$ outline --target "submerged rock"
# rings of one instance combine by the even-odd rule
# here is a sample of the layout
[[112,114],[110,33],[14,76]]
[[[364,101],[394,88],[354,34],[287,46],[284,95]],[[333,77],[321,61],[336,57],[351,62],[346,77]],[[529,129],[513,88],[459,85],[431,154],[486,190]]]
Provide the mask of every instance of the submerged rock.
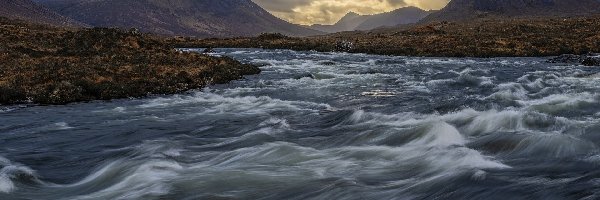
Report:
[[204,49],[204,50],[201,52],[206,54],[211,53],[215,53],[215,50],[214,49],[209,47],[209,48]]
[[549,59],[548,62],[551,63],[581,63],[584,59],[582,55],[566,54],[565,54]]
[[294,75],[294,79],[298,79],[296,80],[300,79],[305,78],[315,79],[315,77],[312,73],[306,72],[307,73],[303,73]]

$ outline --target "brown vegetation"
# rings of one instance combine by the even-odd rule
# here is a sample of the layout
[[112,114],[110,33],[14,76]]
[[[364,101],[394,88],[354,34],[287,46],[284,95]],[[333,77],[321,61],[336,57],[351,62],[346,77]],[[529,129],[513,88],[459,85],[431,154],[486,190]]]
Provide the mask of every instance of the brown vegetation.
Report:
[[180,52],[164,42],[149,35],[141,34],[134,30],[126,32],[116,29],[97,28],[74,31],[28,24],[0,18],[0,104],[6,104],[30,102],[45,104],[61,104],[78,101],[101,100],[130,97],[140,97],[150,94],[169,94],[202,87],[208,84],[225,83],[231,80],[238,79],[247,74],[255,74],[261,72],[257,67],[243,64],[229,58],[219,58],[193,53]]
[[503,19],[484,19],[461,23],[453,22],[441,22],[429,24],[383,29],[366,32],[346,32],[321,36],[301,38],[274,37],[215,39],[208,39],[200,40],[191,38],[183,39],[173,39],[169,41],[179,47],[246,47],[259,48],[327,51],[345,51],[355,53],[364,53],[388,55],[417,56],[486,57],[508,57],[549,56],[565,54],[584,54],[590,52],[600,52],[600,17],[588,17],[586,18],[546,18],[501,20]]

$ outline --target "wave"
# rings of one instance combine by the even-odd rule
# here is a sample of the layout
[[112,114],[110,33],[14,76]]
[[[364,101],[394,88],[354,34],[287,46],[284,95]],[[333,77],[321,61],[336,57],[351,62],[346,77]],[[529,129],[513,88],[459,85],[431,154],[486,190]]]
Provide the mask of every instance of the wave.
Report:
[[27,167],[17,163],[14,163],[9,160],[5,158],[0,156],[0,193],[10,193],[17,189],[17,185],[20,182],[30,181],[39,182],[39,180],[37,179],[35,171]]
[[455,77],[447,79],[443,79],[431,80],[427,82],[427,85],[434,87],[440,85],[448,84],[452,84],[468,86],[493,87],[494,85],[493,81],[494,77],[490,77],[484,76],[481,74],[490,73],[484,70],[474,70],[470,68],[467,68],[459,72],[454,71],[450,70],[449,73],[457,75]]
[[288,101],[276,99],[265,96],[254,97],[256,96],[236,96],[230,97],[208,92],[197,92],[191,95],[177,95],[167,98],[158,98],[150,100],[146,103],[138,106],[139,108],[146,109],[163,109],[166,107],[172,107],[196,105],[203,105],[207,109],[204,113],[240,113],[253,114],[260,111],[262,113],[274,110],[315,111],[331,109],[331,105],[302,101]]
[[[73,110],[101,109],[89,115],[64,117],[64,122],[42,120],[30,128],[26,125],[5,128],[11,134],[47,133],[57,131],[103,135],[101,147],[91,147],[83,153],[72,151],[58,156],[88,156],[91,150],[114,152],[101,163],[85,163],[87,175],[69,184],[57,184],[38,175],[28,167],[0,158],[0,198],[53,199],[357,199],[365,198],[380,199],[406,198],[411,199],[496,196],[502,198],[533,191],[546,192],[570,183],[578,183],[567,197],[581,189],[593,191],[597,167],[599,163],[600,97],[597,93],[598,82],[595,78],[575,76],[579,74],[590,74],[591,69],[545,68],[539,59],[461,59],[384,57],[338,53],[245,50],[229,53],[246,61],[262,65],[263,73],[255,77],[186,94],[105,103],[99,108],[86,104],[66,105]],[[58,169],[45,169],[39,173],[55,173]],[[116,139],[102,131],[115,131]],[[97,119],[107,122],[95,127]],[[55,143],[62,144],[58,134]],[[61,110],[58,106],[51,111]],[[450,109],[436,109],[445,106]]]
[[[413,177],[420,177],[424,179],[435,178],[442,174],[451,174],[468,172],[474,175],[480,174],[482,169],[500,169],[509,167],[480,154],[476,151],[462,147],[430,148],[414,145],[409,147],[363,146],[322,149],[309,148],[286,142],[273,142],[219,153],[207,160],[189,162],[179,156],[158,158],[142,158],[126,160],[119,160],[112,162],[81,181],[70,185],[57,186],[61,190],[76,194],[85,192],[85,194],[71,196],[75,199],[152,199],[167,198],[176,191],[179,195],[226,196],[239,199],[256,197],[255,194],[282,193],[283,188],[301,187],[308,182],[336,177],[346,180],[351,180],[356,184],[364,184],[372,180],[381,179],[382,174],[395,174],[399,171],[411,171],[411,177],[394,177],[395,181],[405,179],[405,185],[421,184],[421,180]],[[186,151],[181,157],[190,157],[201,156]]]
[[585,93],[571,94],[556,94],[552,95],[539,99],[527,101],[520,101],[520,104],[538,112],[546,113],[556,115],[562,115],[566,112],[577,112],[580,116],[588,112],[593,112],[587,114],[593,114],[600,111],[600,95],[584,92]]

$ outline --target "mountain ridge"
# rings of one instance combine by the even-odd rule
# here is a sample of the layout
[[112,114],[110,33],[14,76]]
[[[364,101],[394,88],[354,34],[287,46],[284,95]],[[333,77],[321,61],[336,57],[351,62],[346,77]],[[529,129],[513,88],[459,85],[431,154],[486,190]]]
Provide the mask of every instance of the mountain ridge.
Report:
[[520,18],[527,17],[566,17],[583,16],[593,14],[600,14],[600,0],[451,0],[445,8],[424,18],[421,22],[426,23],[438,21],[464,21],[482,18],[495,17],[493,18],[514,17]]
[[352,12],[350,12],[343,17],[336,23],[332,25],[312,25],[310,28],[330,33],[347,31],[364,30],[372,30],[380,27],[395,26],[406,24],[416,23],[430,14],[430,11],[426,11],[416,7],[404,7],[388,12],[370,15],[362,15]]
[[305,28],[285,21],[274,16],[250,0],[204,0],[200,1],[188,0],[36,0],[40,3],[61,14],[94,26],[103,27],[136,28],[143,32],[149,32],[164,35],[172,35],[206,37],[228,37],[255,36],[267,32],[274,32],[292,36],[304,36],[321,34],[321,32]]
[[39,24],[43,24],[55,26],[72,26],[70,27],[84,26],[84,24],[77,21],[61,15],[45,7],[41,6],[30,0],[2,0],[0,3],[0,16],[5,17],[11,19],[15,19],[22,20]]

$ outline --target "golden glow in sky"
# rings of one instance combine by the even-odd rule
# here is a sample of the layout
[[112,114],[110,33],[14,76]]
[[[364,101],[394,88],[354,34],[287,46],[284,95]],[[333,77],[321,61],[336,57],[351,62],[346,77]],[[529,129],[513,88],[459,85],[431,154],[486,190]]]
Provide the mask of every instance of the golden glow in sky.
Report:
[[364,15],[369,14],[374,14],[391,11],[401,7],[414,6],[421,8],[425,10],[440,9],[444,7],[450,0],[252,0],[256,3],[278,17],[293,23],[306,25],[315,24],[332,24],[336,22],[347,13],[351,11]]

